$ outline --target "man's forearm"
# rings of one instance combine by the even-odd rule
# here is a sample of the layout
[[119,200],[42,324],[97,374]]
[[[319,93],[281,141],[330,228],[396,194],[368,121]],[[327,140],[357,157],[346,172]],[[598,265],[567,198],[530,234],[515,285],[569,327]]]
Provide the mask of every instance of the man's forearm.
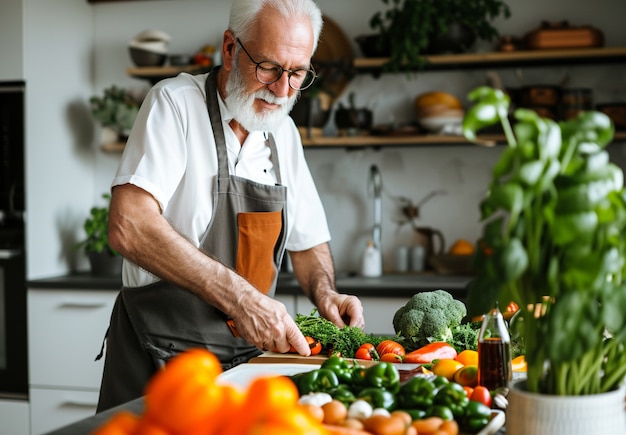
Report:
[[316,305],[318,299],[328,292],[335,292],[335,274],[333,261],[328,242],[304,251],[290,251],[290,256],[295,275],[306,296]]

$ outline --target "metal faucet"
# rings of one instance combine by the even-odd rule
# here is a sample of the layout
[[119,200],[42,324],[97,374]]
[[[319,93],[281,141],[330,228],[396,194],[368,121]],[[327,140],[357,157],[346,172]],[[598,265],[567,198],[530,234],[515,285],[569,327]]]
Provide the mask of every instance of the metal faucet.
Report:
[[372,233],[372,241],[376,249],[382,252],[381,246],[382,230],[382,178],[379,169],[375,164],[370,167],[369,180],[369,185],[373,188],[374,200],[374,223]]

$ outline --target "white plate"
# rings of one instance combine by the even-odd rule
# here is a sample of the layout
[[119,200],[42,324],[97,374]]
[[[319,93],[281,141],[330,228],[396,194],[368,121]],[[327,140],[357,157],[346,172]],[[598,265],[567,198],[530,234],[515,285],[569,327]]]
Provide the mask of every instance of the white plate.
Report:
[[229,383],[238,385],[245,388],[255,379],[260,377],[282,375],[290,376],[299,373],[311,371],[320,368],[320,365],[312,364],[280,364],[265,363],[263,364],[242,364],[235,367],[220,374],[217,379],[217,383]]

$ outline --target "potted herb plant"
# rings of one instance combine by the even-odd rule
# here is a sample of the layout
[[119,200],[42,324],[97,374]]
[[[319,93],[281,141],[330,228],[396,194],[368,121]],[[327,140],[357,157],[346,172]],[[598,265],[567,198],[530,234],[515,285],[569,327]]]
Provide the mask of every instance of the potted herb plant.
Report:
[[[472,314],[486,313],[498,300],[502,307],[512,301],[520,305],[519,313],[511,326],[512,332],[521,336],[526,348],[527,374],[522,393],[512,387],[507,419],[507,435],[527,433],[556,435],[562,433],[623,433],[626,426],[624,407],[624,382],[626,375],[626,317],[623,312],[626,302],[626,284],[623,280],[626,267],[626,194],[623,171],[609,160],[609,155],[605,148],[613,139],[614,127],[610,119],[601,112],[584,112],[574,119],[558,122],[539,117],[534,111],[519,108],[513,113],[514,126],[509,119],[509,97],[501,91],[481,86],[467,96],[476,103],[466,114],[463,125],[465,138],[475,140],[479,129],[498,123],[502,124],[507,144],[493,170],[493,177],[480,207],[484,230],[474,262],[476,277],[469,289],[468,311]],[[563,420],[552,426],[542,419],[557,412],[545,400],[563,400],[572,396],[578,399]],[[524,415],[516,405],[530,397],[544,400],[533,416]],[[600,398],[606,395],[617,398],[607,403]],[[591,404],[580,398],[590,398]],[[534,423],[530,428],[523,423]]]
[[74,249],[83,249],[87,255],[89,260],[92,274],[97,275],[117,275],[121,273],[122,258],[116,251],[112,249],[108,242],[108,228],[109,208],[108,203],[111,197],[107,192],[101,196],[108,202],[106,206],[99,207],[95,206],[91,208],[90,214],[85,221],[83,227],[87,237],[74,245]]
[[499,16],[510,17],[510,9],[503,0],[380,0],[386,5],[392,4],[387,10],[375,13],[370,20],[370,27],[378,32],[379,40],[375,43],[381,47],[389,47],[389,61],[384,67],[390,71],[398,71],[402,69],[421,69],[426,65],[425,54],[433,54],[437,52],[460,52],[467,51],[477,39],[491,41],[500,34],[491,22]]
[[128,90],[114,86],[105,89],[102,96],[92,96],[89,101],[92,115],[102,126],[111,129],[117,136],[116,140],[124,143],[128,134],[134,123],[141,103],[140,98],[134,95]]

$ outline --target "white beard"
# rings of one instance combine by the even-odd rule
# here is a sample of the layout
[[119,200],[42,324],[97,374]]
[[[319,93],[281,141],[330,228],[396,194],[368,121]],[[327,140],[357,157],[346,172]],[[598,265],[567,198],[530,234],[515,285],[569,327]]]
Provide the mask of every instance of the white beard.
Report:
[[[234,65],[227,80],[225,90],[227,95],[224,101],[226,105],[235,115],[235,120],[245,129],[249,132],[256,131],[271,131],[279,125],[291,111],[299,96],[299,92],[290,97],[278,97],[273,93],[267,89],[262,89],[250,94],[246,92],[244,80],[237,65]],[[279,109],[258,113],[255,111],[254,104],[255,99],[261,99],[271,104],[281,105]]]

